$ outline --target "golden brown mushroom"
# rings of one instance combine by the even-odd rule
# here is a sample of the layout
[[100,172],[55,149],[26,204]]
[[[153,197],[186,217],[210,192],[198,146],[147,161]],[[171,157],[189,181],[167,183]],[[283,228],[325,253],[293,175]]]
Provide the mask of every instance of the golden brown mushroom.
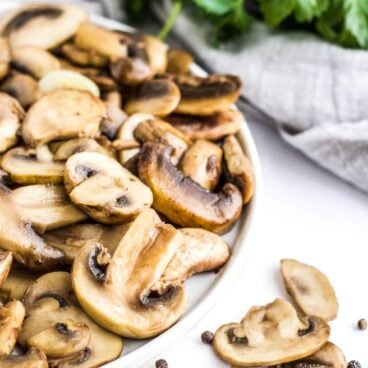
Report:
[[0,80],[4,78],[7,74],[9,70],[9,64],[11,60],[11,57],[9,44],[8,39],[5,38],[0,36]]
[[41,350],[32,348],[24,355],[20,356],[10,355],[6,358],[0,359],[0,364],[1,368],[47,368],[49,367],[46,356]]
[[2,286],[8,277],[8,276],[10,272],[13,260],[13,257],[11,252],[5,251],[0,250],[0,287]]

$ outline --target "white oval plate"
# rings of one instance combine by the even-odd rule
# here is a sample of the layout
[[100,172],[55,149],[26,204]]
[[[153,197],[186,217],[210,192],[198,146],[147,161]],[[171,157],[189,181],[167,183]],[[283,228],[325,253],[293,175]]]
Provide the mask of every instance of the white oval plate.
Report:
[[[235,281],[243,268],[250,253],[251,245],[247,243],[255,216],[260,203],[261,187],[261,173],[258,155],[253,138],[245,121],[237,136],[244,150],[253,164],[255,176],[255,192],[251,201],[243,211],[241,216],[232,230],[223,237],[231,246],[232,254],[226,266],[218,273],[209,273],[194,276],[185,283],[189,298],[189,303],[187,312],[177,323],[168,330],[157,337],[149,340],[139,341],[124,339],[125,344],[122,357],[102,367],[107,368],[138,367],[146,361],[153,358],[159,354],[167,344],[181,337],[194,327],[197,323],[216,302],[222,296],[226,293]],[[131,27],[97,15],[91,15],[90,18],[92,22],[107,28],[130,32],[135,30]],[[0,1],[0,14],[19,6],[20,1]],[[206,75],[205,71],[195,64],[192,69],[193,74]]]

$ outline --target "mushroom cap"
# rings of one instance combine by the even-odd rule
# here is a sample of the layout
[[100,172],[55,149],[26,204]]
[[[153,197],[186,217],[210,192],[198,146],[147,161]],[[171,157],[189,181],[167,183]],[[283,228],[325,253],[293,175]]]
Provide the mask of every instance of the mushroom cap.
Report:
[[100,123],[106,112],[106,108],[102,101],[88,92],[79,90],[67,89],[60,89],[52,92],[46,95],[33,104],[27,113],[22,126],[22,136],[27,145],[33,147],[54,140],[79,137],[93,137],[97,135]]
[[328,341],[330,329],[326,321],[316,317],[300,318],[292,305],[286,301],[278,299],[264,307],[252,307],[240,324],[232,323],[221,326],[215,333],[214,342],[214,348],[217,354],[224,360],[234,365],[244,367],[264,367],[294,361],[308,356],[320,350]]
[[235,186],[229,183],[225,185],[220,193],[213,193],[206,190],[190,178],[183,175],[172,163],[170,159],[170,147],[157,143],[145,143],[142,148],[139,158],[138,170],[140,179],[150,187],[153,193],[154,200],[153,205],[156,210],[166,215],[171,221],[182,226],[195,227],[200,227],[218,233],[223,233],[229,230],[240,215],[242,207],[242,201],[240,192]]
[[86,14],[80,7],[69,4],[26,4],[10,12],[0,20],[0,33],[9,38],[12,48],[27,46],[33,46],[45,49],[54,48],[75,34],[81,25],[86,19]]

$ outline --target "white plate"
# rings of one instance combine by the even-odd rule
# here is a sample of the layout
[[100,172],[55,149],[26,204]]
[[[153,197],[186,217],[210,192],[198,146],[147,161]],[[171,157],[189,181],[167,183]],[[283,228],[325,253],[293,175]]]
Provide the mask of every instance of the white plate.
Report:
[[[232,249],[232,255],[225,267],[217,274],[211,273],[196,275],[185,283],[189,298],[188,312],[178,322],[167,331],[155,338],[149,340],[139,341],[124,339],[125,345],[122,357],[104,366],[106,368],[112,368],[137,367],[146,361],[156,356],[170,342],[183,336],[194,327],[197,323],[216,302],[232,285],[237,278],[245,263],[250,253],[251,245],[247,242],[257,209],[260,203],[261,187],[261,173],[258,155],[254,140],[245,121],[237,137],[253,165],[255,174],[255,193],[249,205],[244,209],[240,218],[232,230],[223,237],[230,245]],[[91,15],[91,21],[104,27],[128,32],[135,31],[131,27],[97,15]],[[19,5],[18,1],[1,1],[0,6],[0,12],[2,13]],[[191,70],[198,75],[206,75],[205,71],[195,64]]]

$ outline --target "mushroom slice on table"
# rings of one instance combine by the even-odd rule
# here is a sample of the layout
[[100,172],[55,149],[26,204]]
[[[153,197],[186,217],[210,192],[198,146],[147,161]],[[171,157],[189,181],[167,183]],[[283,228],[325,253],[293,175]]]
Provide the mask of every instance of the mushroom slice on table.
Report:
[[167,146],[157,143],[145,143],[142,148],[139,158],[138,169],[140,179],[151,188],[154,197],[153,206],[156,210],[162,213],[166,216],[173,222],[182,226],[193,227],[200,227],[218,233],[224,233],[230,229],[240,215],[242,207],[242,199],[240,191],[233,184],[229,183],[225,184],[221,191],[217,193],[210,192],[203,188],[189,177],[185,177],[184,174],[173,165],[170,159],[171,148]]
[[169,285],[162,294],[155,292],[151,288],[158,280],[179,247],[181,243],[181,235],[173,226],[162,223],[153,209],[146,209],[131,223],[126,225],[126,230],[122,235],[120,242],[112,255],[104,248],[99,245],[91,244],[84,246],[74,260],[72,271],[73,288],[80,303],[85,311],[98,323],[108,329],[120,335],[139,339],[153,337],[164,331],[177,321],[184,313],[187,304],[185,288],[181,285]]
[[4,93],[0,92],[0,153],[5,151],[16,144],[18,139],[17,136],[17,132],[20,127],[20,122],[24,117],[25,113],[22,107],[16,99]]
[[244,122],[244,118],[240,111],[231,109],[231,110],[224,111],[208,116],[198,116],[174,114],[167,116],[165,119],[191,139],[195,140],[198,139],[204,139],[216,141],[228,135],[238,133],[243,122]]
[[27,145],[33,147],[54,140],[79,137],[95,137],[98,133],[99,125],[106,112],[105,106],[101,100],[87,91],[68,89],[60,89],[52,92],[44,96],[35,103],[28,111],[22,125],[22,136]]
[[44,4],[26,4],[7,14],[0,21],[0,33],[9,38],[12,48],[27,46],[33,46],[48,49],[54,48],[75,34],[81,25],[86,19],[86,14],[80,7],[69,4]]
[[222,151],[219,146],[209,141],[199,139],[190,147],[186,150],[180,162],[179,167],[185,176],[189,177],[206,189],[211,191],[215,189],[219,181],[222,170]]
[[24,297],[24,301],[27,313],[22,330],[19,337],[19,342],[23,347],[32,346],[40,349],[45,352],[50,361],[50,365],[62,368],[72,367],[89,368],[100,366],[118,357],[122,351],[123,345],[122,339],[100,327],[86,315],[84,311],[76,304],[72,289],[70,273],[64,272],[53,272],[42,276],[28,289]]
[[26,109],[34,103],[41,95],[37,81],[32,77],[30,75],[12,71],[1,86],[1,90],[7,93],[17,99],[22,106],[22,107]]
[[5,251],[0,250],[0,287],[2,286],[8,277],[8,276],[10,272],[13,260],[13,257],[11,252]]
[[135,113],[127,118],[123,123],[120,128],[117,135],[117,142],[114,142],[115,147],[119,150],[119,160],[121,164],[125,164],[129,159],[136,155],[139,151],[140,143],[135,139],[134,132],[136,128],[141,122],[148,121],[152,121],[156,118],[151,114],[139,113]]
[[74,138],[61,143],[56,150],[54,156],[54,160],[67,160],[71,156],[76,153],[83,152],[96,152],[112,157],[113,155],[112,151],[107,149],[101,145],[95,140],[91,138]]
[[3,185],[0,185],[0,239],[1,249],[11,251],[16,261],[30,268],[37,269],[43,269],[55,266],[61,264],[64,258],[64,252],[52,247],[45,243],[41,237],[37,235],[30,222],[24,215],[21,209],[14,200],[11,195],[11,191]]
[[87,66],[104,67],[108,65],[108,59],[104,56],[99,54],[93,49],[88,50],[84,50],[80,48],[76,45],[72,43],[66,43],[61,46],[60,50],[63,56],[70,61],[75,64],[82,66]]
[[[12,351],[16,343],[25,315],[25,309],[22,303],[18,300],[14,300],[1,307],[0,308],[0,358],[8,356]],[[2,367],[1,360],[0,361],[0,367]]]
[[8,39],[4,37],[0,36],[0,80],[4,78],[7,74],[9,70],[9,64],[11,60],[11,54]]
[[136,177],[123,167],[114,159],[105,155],[94,152],[82,152],[71,156],[67,161],[65,167],[65,176],[64,181],[66,189],[72,202],[81,208],[91,217],[97,221],[108,224],[114,224],[127,222],[133,220],[142,210],[151,206],[153,200],[151,190]]
[[253,195],[254,189],[254,173],[252,165],[249,159],[244,153],[242,148],[235,136],[231,135],[224,139],[223,147],[224,157],[226,165],[227,173],[231,182],[239,188],[242,193],[243,197],[243,203],[245,204],[249,202]]
[[175,166],[179,161],[187,149],[191,142],[182,132],[174,127],[170,124],[162,120],[156,118],[150,121],[144,121],[138,124],[138,125],[134,131],[134,135],[137,140],[141,142],[152,142],[161,143],[168,146],[172,147],[173,149],[171,153],[171,161]]
[[64,162],[54,162],[51,153],[47,152],[47,148],[45,145],[42,150],[46,151],[46,155],[40,153],[40,150],[28,149],[21,147],[14,148],[6,152],[1,161],[1,168],[8,173],[12,181],[21,184],[36,184],[41,183],[57,184],[63,182],[64,168]]
[[326,320],[332,320],[336,318],[338,310],[338,304],[335,292],[331,284],[326,275],[314,267],[305,264],[295,260],[289,259],[283,259],[281,262],[281,272],[286,290],[303,313],[325,319]]
[[177,106],[180,100],[180,92],[175,83],[167,79],[156,79],[152,80],[146,81],[134,87],[133,91],[128,98],[126,103],[124,109],[129,115],[139,112],[152,114],[158,116],[165,116],[171,114]]
[[0,364],[1,368],[47,368],[49,367],[46,355],[39,349],[32,348],[28,350],[27,354],[20,356],[10,355],[6,358],[0,359]]
[[12,198],[22,210],[22,214],[27,218],[38,233],[43,233],[48,230],[59,228],[63,226],[69,225],[86,220],[88,216],[71,203],[67,198],[63,185],[51,185],[39,184],[20,187],[12,191],[11,196]]
[[171,260],[158,282],[151,288],[162,293],[170,285],[180,284],[189,278],[194,274],[213,270],[217,270],[225,264],[230,256],[230,250],[228,244],[222,240],[219,236],[203,229],[189,228],[183,228],[178,230],[182,235],[182,242],[174,256]]
[[49,52],[39,47],[26,46],[13,49],[11,53],[12,55],[12,66],[17,69],[24,73],[32,75],[36,80],[40,79],[50,72],[56,70],[60,69],[61,65],[59,60],[53,55]]
[[252,307],[240,323],[232,323],[223,325],[216,331],[214,339],[214,348],[219,357],[227,362],[236,366],[245,367],[270,366],[293,361],[312,355],[323,347],[328,341],[330,329],[326,321],[316,317],[299,317],[294,307],[287,301],[277,299],[266,306]]
[[240,95],[242,84],[240,79],[236,76],[224,75],[212,75],[207,77],[187,76],[177,76],[175,79],[180,91],[181,97],[180,101],[175,110],[176,113],[195,115],[211,115],[221,111],[227,110],[236,102]]
[[167,55],[168,59],[167,72],[171,74],[175,74],[184,75],[188,73],[191,65],[193,62],[193,56],[183,50],[175,49],[170,49]]

